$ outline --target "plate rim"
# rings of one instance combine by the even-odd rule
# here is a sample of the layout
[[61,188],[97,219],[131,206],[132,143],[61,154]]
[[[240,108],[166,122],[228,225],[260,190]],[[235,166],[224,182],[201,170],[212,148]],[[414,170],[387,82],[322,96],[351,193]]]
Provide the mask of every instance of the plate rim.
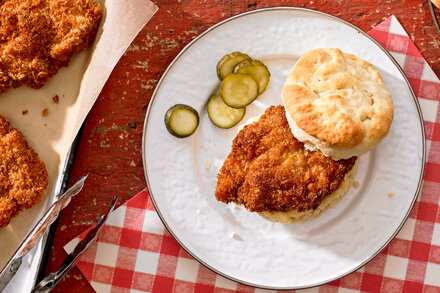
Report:
[[[230,280],[238,283],[256,288],[272,290],[294,290],[311,288],[323,285],[339,279],[363,267],[384,250],[400,231],[407,220],[421,191],[426,165],[426,138],[424,126],[424,121],[420,105],[417,97],[406,75],[401,67],[390,53],[377,41],[366,32],[351,23],[333,15],[321,11],[299,7],[289,7],[279,6],[258,9],[238,14],[223,20],[215,24],[197,36],[180,51],[168,66],[162,75],[149,101],[144,121],[142,137],[142,159],[144,175],[149,195],[156,212],[164,226],[170,234],[187,253],[202,265],[217,274]],[[382,50],[397,68],[404,79],[410,92],[416,107],[419,119],[422,137],[422,165],[419,176],[417,187],[410,205],[402,221],[394,232],[377,251],[367,258],[356,267],[345,272],[340,275],[310,285],[286,287],[268,286],[260,285],[245,281],[226,274],[206,263],[190,250],[185,245],[175,234],[169,226],[159,209],[150,186],[147,169],[146,140],[147,128],[151,109],[162,83],[177,61],[193,44],[213,30],[235,19],[252,14],[263,13],[269,11],[297,11],[315,14],[329,18],[355,29],[357,32],[362,34],[375,44],[378,48]]]

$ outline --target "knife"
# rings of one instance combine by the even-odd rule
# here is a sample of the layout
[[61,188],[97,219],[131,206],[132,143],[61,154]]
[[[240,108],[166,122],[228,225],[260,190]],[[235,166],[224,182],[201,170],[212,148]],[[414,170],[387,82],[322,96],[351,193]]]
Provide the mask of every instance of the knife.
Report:
[[28,235],[16,251],[11,259],[0,273],[0,291],[1,293],[18,270],[22,263],[23,258],[34,246],[39,238],[43,235],[58,216],[60,211],[70,203],[72,197],[79,193],[83,187],[88,174],[87,174],[82,177],[69,189],[54,202]]
[[99,232],[106,220],[108,216],[113,211],[118,199],[117,195],[110,204],[108,212],[100,217],[97,222],[95,226],[86,234],[85,238],[78,243],[74,249],[65,259],[56,272],[52,272],[41,281],[35,286],[31,293],[46,293],[51,292],[54,288],[70,270],[75,266],[83,252],[90,246],[97,237],[98,232]]

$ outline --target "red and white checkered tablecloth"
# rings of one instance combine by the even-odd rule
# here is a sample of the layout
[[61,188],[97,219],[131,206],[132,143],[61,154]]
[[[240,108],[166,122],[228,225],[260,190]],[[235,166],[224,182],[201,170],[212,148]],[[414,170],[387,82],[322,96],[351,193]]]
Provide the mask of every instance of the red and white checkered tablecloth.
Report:
[[[422,191],[404,227],[384,251],[362,268],[338,280],[323,286],[306,290],[310,292],[354,292],[358,291],[375,292],[440,292],[440,115],[438,115],[440,96],[440,81],[429,66],[395,17],[391,16],[368,33],[382,44],[394,57],[404,70],[419,100],[423,114],[427,140],[428,158]],[[97,292],[266,292],[268,291],[245,286],[228,280],[214,273],[201,265],[184,251],[165,229],[154,209],[146,189],[114,211],[103,228],[97,240],[83,256],[77,266]],[[85,232],[66,245],[65,250],[70,252]]]

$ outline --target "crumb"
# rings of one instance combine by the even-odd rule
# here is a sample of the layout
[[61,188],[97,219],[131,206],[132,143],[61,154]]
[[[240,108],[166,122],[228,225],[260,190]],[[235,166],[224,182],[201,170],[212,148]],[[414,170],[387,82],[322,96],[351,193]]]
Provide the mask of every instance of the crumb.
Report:
[[389,192],[388,195],[388,197],[392,197],[396,194],[393,192]]
[[59,102],[59,97],[60,96],[56,95],[52,98],[53,102],[53,103],[58,104]]
[[358,181],[354,181],[353,183],[353,187],[356,189],[360,186],[360,182]]
[[47,123],[44,123],[44,126],[47,127]]
[[42,115],[44,117],[46,117],[49,113],[50,112],[49,108],[47,108],[43,110]]
[[28,110],[27,109],[22,111],[22,115],[24,115],[28,114]]
[[210,166],[211,164],[209,160],[206,162],[205,168],[208,169],[210,169]]
[[231,234],[231,238],[232,238],[236,240],[243,241],[243,238],[238,235],[239,234],[233,233]]

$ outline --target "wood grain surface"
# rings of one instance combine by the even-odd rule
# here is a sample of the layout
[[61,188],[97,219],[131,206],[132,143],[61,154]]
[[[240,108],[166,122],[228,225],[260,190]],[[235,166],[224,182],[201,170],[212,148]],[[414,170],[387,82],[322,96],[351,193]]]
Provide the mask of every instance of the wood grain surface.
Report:
[[[435,29],[428,7],[428,0],[395,0],[375,1],[358,0],[346,1],[340,0],[276,1],[264,0],[260,1],[226,0],[171,0],[165,1],[155,0],[155,4],[159,7],[158,11],[140,33],[119,62],[111,75],[86,121],[70,182],[75,182],[81,175],[90,172],[83,191],[73,199],[71,203],[61,214],[47,268],[46,273],[56,270],[66,256],[63,246],[68,242],[95,222],[99,215],[105,212],[108,204],[115,195],[119,195],[119,205],[146,187],[142,165],[141,145],[143,124],[149,101],[158,82],[167,67],[181,50],[192,40],[207,29],[220,21],[244,12],[267,7],[283,6],[308,8],[325,12],[345,20],[367,31],[391,15],[396,16],[437,75],[440,75],[440,38]],[[60,283],[54,292],[94,292],[78,269],[74,268]]]

